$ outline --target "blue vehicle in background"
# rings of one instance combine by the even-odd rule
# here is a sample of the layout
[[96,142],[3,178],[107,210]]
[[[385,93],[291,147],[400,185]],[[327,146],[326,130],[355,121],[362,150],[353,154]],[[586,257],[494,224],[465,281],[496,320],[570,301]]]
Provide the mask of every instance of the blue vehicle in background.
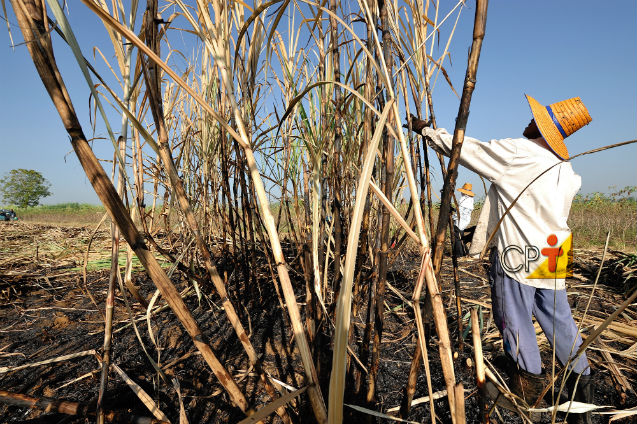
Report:
[[14,210],[12,209],[0,209],[0,221],[9,221],[18,220],[17,216]]

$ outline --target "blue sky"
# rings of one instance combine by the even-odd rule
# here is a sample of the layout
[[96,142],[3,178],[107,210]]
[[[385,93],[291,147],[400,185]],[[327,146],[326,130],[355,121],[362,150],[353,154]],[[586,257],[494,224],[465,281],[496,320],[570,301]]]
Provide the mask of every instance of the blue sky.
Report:
[[[531,118],[530,110],[523,94],[529,94],[545,105],[579,95],[593,118],[591,123],[568,138],[566,143],[571,155],[613,143],[637,138],[637,2],[620,0],[606,3],[586,1],[490,1],[486,29],[466,134],[484,141],[495,138],[518,137]],[[633,145],[575,159],[572,164],[576,172],[582,175],[582,193],[607,192],[610,186],[622,187],[637,184],[637,148]],[[461,52],[466,52],[471,41],[470,29],[474,15],[474,3],[470,2],[471,10],[465,10],[460,23],[465,29],[454,37],[455,66],[454,85],[462,87],[466,65],[466,57],[459,57]],[[459,102],[445,90],[436,89],[434,98],[438,126],[454,128]],[[471,181],[482,195],[482,182],[469,171],[461,170],[457,182]]]
[[[637,138],[637,3],[633,0],[618,0],[606,3],[590,1],[532,1],[491,0],[489,6],[486,30],[466,134],[482,140],[519,136],[532,116],[523,94],[529,94],[545,105],[576,96],[581,97],[593,118],[593,122],[567,139],[567,145],[572,155],[601,146]],[[43,203],[76,202],[99,202],[73,153],[66,133],[36,73],[25,45],[11,49],[7,28],[0,31],[0,127],[3,133],[0,142],[0,176],[15,168],[27,168],[39,170],[52,184],[53,195]],[[582,177],[582,194],[597,191],[608,192],[611,186],[637,185],[637,147],[633,145],[576,159],[572,166]],[[457,92],[461,90],[466,68],[466,59],[471,42],[475,2],[469,1],[462,13],[451,47],[451,63],[445,64]],[[87,135],[91,137],[88,102],[88,90],[67,47],[56,41],[56,57]],[[91,57],[93,44],[103,45],[104,30],[102,24],[78,2],[72,2],[70,19],[85,55]],[[458,110],[458,99],[440,79],[434,92],[434,102],[438,125],[452,130]],[[481,181],[470,172],[461,168],[458,183],[471,182],[479,196],[483,194]],[[112,148],[108,140],[97,140],[94,145],[97,157],[111,160]],[[15,40],[22,41],[10,9],[9,18]],[[441,14],[451,9],[456,2],[441,1]],[[95,136],[105,137],[104,127],[99,126]],[[119,120],[114,120],[113,128],[119,129]],[[441,186],[439,178],[433,184]]]

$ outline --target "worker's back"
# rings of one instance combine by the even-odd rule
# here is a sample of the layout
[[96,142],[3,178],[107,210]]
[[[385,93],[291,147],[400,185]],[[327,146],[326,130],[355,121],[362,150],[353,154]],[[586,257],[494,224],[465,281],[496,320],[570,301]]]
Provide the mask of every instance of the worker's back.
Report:
[[563,267],[553,267],[548,274],[536,269],[547,266],[546,261],[550,258],[544,253],[551,253],[547,249],[563,247],[560,264],[565,266],[571,243],[571,235],[567,221],[573,199],[581,184],[581,179],[573,170],[569,162],[561,162],[553,153],[530,140],[522,139],[515,139],[515,152],[506,169],[494,182],[496,204],[490,207],[497,207],[497,216],[501,217],[522,191],[522,194],[503,220],[496,236],[497,245],[505,271],[516,280],[533,286],[545,288],[564,288],[564,276]]

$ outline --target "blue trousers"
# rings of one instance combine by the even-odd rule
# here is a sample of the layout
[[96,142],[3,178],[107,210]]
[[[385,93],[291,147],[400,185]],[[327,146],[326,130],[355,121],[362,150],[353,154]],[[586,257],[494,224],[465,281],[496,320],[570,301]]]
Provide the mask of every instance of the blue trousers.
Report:
[[[559,361],[563,365],[576,353],[582,343],[582,340],[572,315],[565,290],[540,289],[519,283],[507,275],[502,268],[497,250],[493,249],[490,260],[489,280],[491,286],[492,308],[494,320],[502,336],[505,352],[516,361],[520,368],[534,374],[541,374],[542,364],[532,317],[535,317],[552,346]],[[577,360],[572,361],[570,367],[573,371],[585,375],[591,374],[586,354],[582,353]]]

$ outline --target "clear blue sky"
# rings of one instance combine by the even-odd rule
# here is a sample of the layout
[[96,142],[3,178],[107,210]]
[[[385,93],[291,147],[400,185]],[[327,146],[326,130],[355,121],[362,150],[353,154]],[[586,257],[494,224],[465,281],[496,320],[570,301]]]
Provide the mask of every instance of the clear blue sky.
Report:
[[[524,93],[530,94],[544,105],[580,95],[593,119],[592,123],[566,140],[571,155],[605,145],[637,138],[637,3],[633,0],[618,0],[611,2],[563,0],[557,1],[526,1],[490,0],[486,31],[466,134],[483,140],[519,136],[531,117]],[[15,168],[38,169],[52,184],[53,195],[43,203],[76,202],[99,203],[72,150],[67,135],[36,73],[25,45],[19,45],[13,51],[5,26],[0,32],[0,169],[0,176]],[[576,159],[572,166],[583,177],[582,194],[597,191],[608,192],[610,186],[637,185],[637,147],[633,145]],[[55,45],[58,62],[87,135],[91,137],[87,87],[68,48],[58,41]],[[452,63],[446,62],[446,67],[457,90],[462,88],[472,31],[475,3],[468,0],[451,45]],[[105,45],[103,24],[78,2],[72,2],[70,19],[86,56],[92,57],[92,45]],[[434,103],[439,126],[453,129],[459,101],[440,80],[434,92]],[[483,195],[480,180],[468,171],[462,169],[457,183],[472,182],[478,195]],[[94,143],[97,156],[104,159],[113,157],[109,140],[99,140]],[[15,41],[22,41],[10,8],[9,19]],[[456,2],[442,1],[441,15],[451,9]],[[104,126],[98,126],[96,137],[106,137]],[[112,124],[117,131],[119,126],[117,118]],[[113,53],[109,50],[104,52],[110,58]]]

